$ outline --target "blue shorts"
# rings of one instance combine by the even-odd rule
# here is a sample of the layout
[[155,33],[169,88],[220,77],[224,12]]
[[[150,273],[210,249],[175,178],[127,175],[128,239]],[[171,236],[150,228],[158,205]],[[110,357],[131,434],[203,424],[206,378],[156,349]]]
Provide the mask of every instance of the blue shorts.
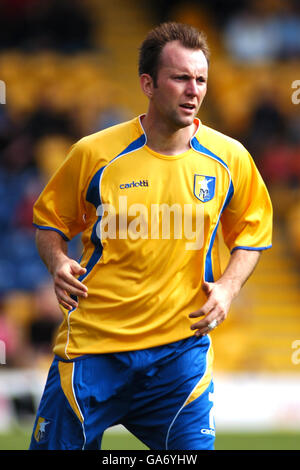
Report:
[[209,336],[198,338],[193,336],[189,338],[159,347],[129,352],[81,356],[71,361],[67,361],[55,357],[50,368],[44,392],[37,413],[31,440],[30,449],[69,450],[100,449],[103,432],[109,427],[121,424],[152,450],[213,450],[215,432],[212,411],[213,403],[212,360],[213,354]]

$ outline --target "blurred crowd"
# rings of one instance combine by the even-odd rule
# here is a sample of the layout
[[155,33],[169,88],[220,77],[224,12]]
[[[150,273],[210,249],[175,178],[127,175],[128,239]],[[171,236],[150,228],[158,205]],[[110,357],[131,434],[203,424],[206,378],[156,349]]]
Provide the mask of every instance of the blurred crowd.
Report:
[[[37,254],[32,223],[32,206],[44,185],[64,158],[73,142],[85,135],[96,131],[130,116],[130,109],[121,112],[110,81],[101,63],[101,44],[94,28],[101,28],[101,13],[97,21],[90,7],[93,1],[65,0],[0,0],[0,78],[7,84],[7,103],[0,107],[0,338],[6,344],[6,364],[13,366],[23,366],[44,360],[50,352],[53,335],[61,318],[49,275]],[[207,31],[218,73],[211,79],[211,85],[204,111],[208,118],[208,124],[242,141],[252,154],[272,194],[278,222],[284,224],[291,240],[295,255],[300,257],[300,121],[298,108],[291,100],[291,80],[300,79],[300,75],[295,76],[296,65],[300,58],[300,2],[277,0],[256,1],[218,0],[181,2],[183,1],[145,2],[144,7],[153,22],[174,19],[193,23]],[[69,243],[70,256],[80,257],[80,240],[76,239]],[[242,110],[239,90],[248,100]],[[290,79],[282,82],[288,71]]]
[[16,48],[25,52],[34,52],[43,48],[58,50],[67,53],[72,53],[93,48],[92,36],[93,26],[93,19],[85,5],[85,0],[42,0],[1,0],[0,5],[0,49],[5,50],[9,48]]

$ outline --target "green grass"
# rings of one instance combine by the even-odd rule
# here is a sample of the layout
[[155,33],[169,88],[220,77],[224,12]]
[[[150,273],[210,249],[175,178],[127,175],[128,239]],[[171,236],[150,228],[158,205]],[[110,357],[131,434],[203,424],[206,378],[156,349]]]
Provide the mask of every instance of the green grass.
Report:
[[[218,433],[215,446],[216,450],[300,450],[300,432],[275,432],[268,432],[256,433],[242,432],[238,433],[222,432]],[[102,445],[102,450],[147,450],[147,447],[139,441],[132,435],[126,431],[119,433],[110,431],[104,434]],[[7,433],[0,433],[0,450],[24,450],[28,448],[30,439],[31,429],[19,427]]]
[[[250,433],[246,432],[236,433],[226,433],[218,433],[215,445],[216,450],[300,450],[300,433],[280,432],[258,433]],[[112,450],[139,450],[148,449],[144,445],[133,436],[126,433],[115,435],[108,432],[103,438],[103,449]]]

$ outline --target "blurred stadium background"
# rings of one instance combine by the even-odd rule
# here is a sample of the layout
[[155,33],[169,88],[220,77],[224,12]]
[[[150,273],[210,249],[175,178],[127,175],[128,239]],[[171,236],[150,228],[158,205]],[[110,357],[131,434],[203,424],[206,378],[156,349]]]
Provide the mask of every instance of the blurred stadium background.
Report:
[[[291,87],[300,77],[300,6],[298,0],[211,0],[207,1],[85,0],[0,0],[0,79],[6,84],[6,103],[0,106],[0,449],[26,449],[33,420],[51,359],[51,345],[60,317],[49,276],[37,255],[32,224],[32,205],[44,185],[65,156],[71,144],[83,136],[144,112],[147,104],[140,90],[137,72],[137,48],[149,28],[161,21],[176,20],[192,24],[206,31],[212,52],[208,95],[199,116],[203,122],[242,141],[252,154],[269,188],[275,210],[274,247],[264,253],[259,266],[233,306],[228,320],[213,333],[215,350],[216,418],[219,431],[216,447],[220,449],[300,449],[300,115],[299,92]],[[105,443],[107,449],[134,449],[142,446],[119,428],[107,431]],[[76,239],[70,242],[70,254],[77,257],[81,243]],[[222,248],[224,263],[229,254]]]

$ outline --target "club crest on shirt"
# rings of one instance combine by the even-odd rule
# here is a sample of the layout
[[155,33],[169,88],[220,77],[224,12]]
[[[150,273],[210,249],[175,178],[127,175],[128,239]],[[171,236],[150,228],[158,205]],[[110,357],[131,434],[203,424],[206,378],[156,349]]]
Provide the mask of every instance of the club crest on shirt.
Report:
[[214,197],[215,193],[215,184],[216,178],[212,176],[200,175],[195,174],[194,177],[194,195],[202,202],[208,202]]
[[37,421],[34,433],[35,440],[38,442],[42,442],[46,440],[48,437],[48,436],[50,421],[40,416]]

